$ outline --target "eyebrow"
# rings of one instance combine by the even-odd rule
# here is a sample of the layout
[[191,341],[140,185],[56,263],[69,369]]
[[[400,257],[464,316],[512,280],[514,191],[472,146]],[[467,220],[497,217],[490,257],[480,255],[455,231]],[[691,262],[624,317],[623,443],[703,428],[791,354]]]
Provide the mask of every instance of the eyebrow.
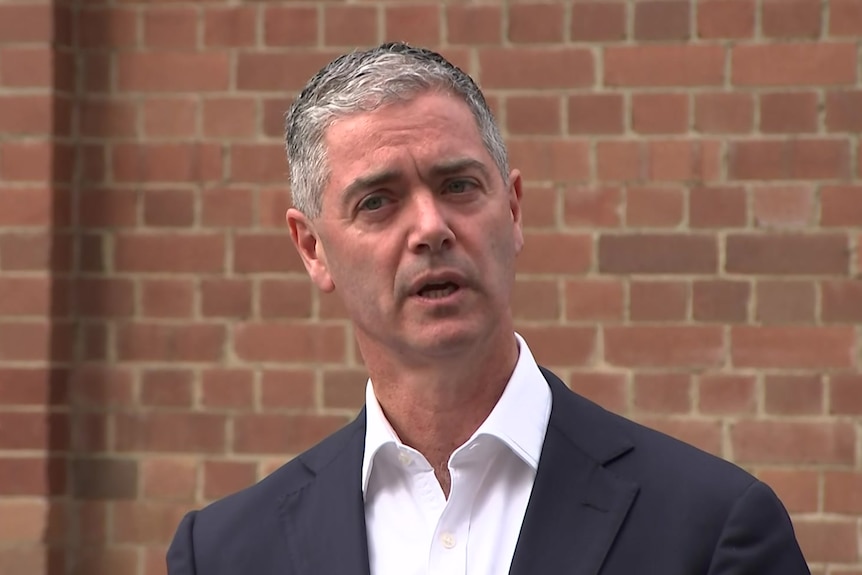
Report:
[[[343,203],[349,203],[354,196],[362,191],[377,187],[403,178],[403,171],[395,169],[386,169],[361,176],[352,181],[341,193]],[[430,171],[431,177],[438,178],[473,170],[479,171],[484,179],[491,180],[488,170],[482,162],[471,158],[459,158],[453,160],[449,160],[433,165]]]

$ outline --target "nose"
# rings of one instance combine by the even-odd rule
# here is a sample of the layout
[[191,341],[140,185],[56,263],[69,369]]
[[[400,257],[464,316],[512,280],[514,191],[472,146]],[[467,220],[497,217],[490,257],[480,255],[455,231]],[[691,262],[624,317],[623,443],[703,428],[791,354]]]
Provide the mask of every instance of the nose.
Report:
[[414,198],[412,219],[413,224],[408,242],[410,250],[417,253],[426,252],[434,253],[450,248],[454,242],[455,236],[448,222],[445,212],[439,204],[437,198],[431,194],[421,194],[419,198]]

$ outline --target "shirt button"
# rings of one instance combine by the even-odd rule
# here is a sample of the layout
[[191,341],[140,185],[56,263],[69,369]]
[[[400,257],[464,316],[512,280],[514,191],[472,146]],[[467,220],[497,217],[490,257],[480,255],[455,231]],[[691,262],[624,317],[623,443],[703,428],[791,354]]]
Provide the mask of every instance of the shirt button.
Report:
[[398,457],[399,462],[404,466],[408,466],[411,462],[412,461],[411,457],[407,454],[403,452],[399,452]]
[[454,535],[450,533],[445,533],[441,535],[441,542],[443,546],[447,549],[453,549],[456,545],[456,539]]

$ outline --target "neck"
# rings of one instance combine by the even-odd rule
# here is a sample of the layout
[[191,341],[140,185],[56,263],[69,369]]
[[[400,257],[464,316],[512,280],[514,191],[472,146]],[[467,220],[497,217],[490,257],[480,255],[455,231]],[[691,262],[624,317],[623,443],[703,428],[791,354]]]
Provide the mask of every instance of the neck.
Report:
[[367,367],[373,383],[375,395],[389,422],[403,443],[419,451],[433,467],[445,494],[449,490],[448,461],[453,451],[469,439],[491,412],[502,394],[517,362],[518,350],[514,334],[510,333],[506,341],[494,342],[479,354],[474,350],[450,361],[441,360],[418,369],[414,365],[407,369],[390,362],[385,365],[369,361]]

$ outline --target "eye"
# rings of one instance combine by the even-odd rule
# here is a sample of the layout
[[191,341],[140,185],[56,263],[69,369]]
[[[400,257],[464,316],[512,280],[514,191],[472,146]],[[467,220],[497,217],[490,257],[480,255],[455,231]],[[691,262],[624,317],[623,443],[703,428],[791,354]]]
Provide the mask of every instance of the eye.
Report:
[[474,182],[470,180],[453,180],[446,183],[445,192],[448,193],[457,194],[461,194],[472,190],[477,186]]
[[358,207],[359,211],[375,211],[380,209],[389,203],[389,199],[384,196],[376,195],[368,197],[362,201]]

